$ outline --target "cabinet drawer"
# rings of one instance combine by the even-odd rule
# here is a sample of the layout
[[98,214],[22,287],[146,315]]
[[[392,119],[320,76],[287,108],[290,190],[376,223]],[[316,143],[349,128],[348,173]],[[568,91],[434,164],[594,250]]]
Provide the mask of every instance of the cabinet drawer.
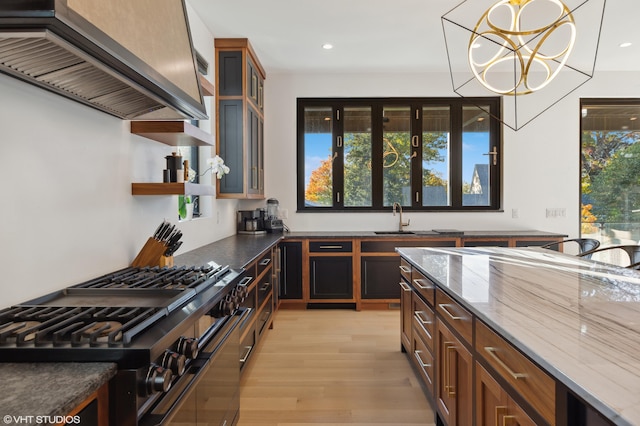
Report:
[[411,282],[411,278],[412,268],[410,264],[403,258],[401,258],[400,265],[400,271],[401,275],[407,282]]
[[414,269],[411,275],[411,283],[414,289],[432,306],[434,306],[435,298],[435,289],[436,287],[432,281],[427,278],[419,272]]
[[259,309],[262,305],[267,297],[271,294],[272,288],[271,280],[271,276],[269,275],[264,276],[262,280],[257,283],[257,308]]
[[532,406],[546,420],[551,424],[555,424],[555,383],[553,379],[502,338],[478,320],[475,325],[476,331],[476,353],[480,356]]
[[433,394],[434,376],[435,369],[434,362],[434,358],[431,351],[428,348],[424,341],[421,339],[420,334],[413,333],[412,342],[413,353],[412,360],[417,367],[425,383],[431,394]]
[[257,260],[256,264],[257,272],[256,271],[257,276],[260,276],[260,274],[271,266],[272,258],[271,254],[271,250],[270,250],[265,253]]
[[424,342],[431,351],[434,351],[435,318],[435,312],[421,299],[414,294],[413,293],[412,302],[413,307],[412,311],[413,313],[412,322],[414,331],[420,334]]
[[445,293],[440,288],[436,288],[436,310],[442,319],[459,333],[467,343],[471,345],[472,339],[472,314]]
[[352,241],[311,241],[309,244],[309,252],[352,252]]

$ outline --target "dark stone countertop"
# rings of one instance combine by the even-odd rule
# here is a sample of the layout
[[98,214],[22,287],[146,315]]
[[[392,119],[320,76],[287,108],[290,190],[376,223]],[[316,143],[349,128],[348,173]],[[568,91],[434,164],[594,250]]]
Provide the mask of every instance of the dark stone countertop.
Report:
[[3,391],[0,397],[0,412],[5,424],[19,423],[16,419],[28,424],[55,424],[55,416],[65,416],[108,381],[116,374],[116,365],[111,363],[0,363],[0,374],[3,384]]
[[175,265],[201,266],[211,261],[221,265],[229,265],[233,268],[243,268],[258,258],[261,253],[282,239],[296,239],[315,238],[319,239],[348,238],[424,239],[429,238],[515,238],[519,237],[540,238],[564,238],[565,234],[554,233],[535,230],[477,231],[465,231],[451,229],[436,231],[412,231],[400,234],[394,232],[377,234],[373,231],[303,231],[279,233],[271,233],[256,235],[236,234],[174,257]]
[[174,264],[178,266],[187,265],[199,266],[204,265],[211,261],[221,265],[228,265],[233,268],[243,268],[258,258],[261,253],[278,242],[283,237],[283,233],[269,233],[260,235],[245,235],[241,234],[235,235],[225,238],[177,256],[174,259]]

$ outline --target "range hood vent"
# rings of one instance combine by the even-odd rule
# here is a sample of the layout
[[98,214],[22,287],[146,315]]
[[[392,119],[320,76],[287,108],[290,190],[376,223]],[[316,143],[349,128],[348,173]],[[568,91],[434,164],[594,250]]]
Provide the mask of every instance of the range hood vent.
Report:
[[[195,58],[192,70],[186,71],[192,74],[199,93],[199,100],[193,98],[155,70],[92,25],[85,22],[84,28],[68,26],[53,9],[44,14],[48,17],[33,17],[33,11],[20,17],[4,18],[5,12],[0,5],[0,71],[120,118],[130,120],[165,120],[206,119],[207,115],[202,100],[202,93],[196,73]],[[83,20],[77,17],[73,20],[77,23]]]

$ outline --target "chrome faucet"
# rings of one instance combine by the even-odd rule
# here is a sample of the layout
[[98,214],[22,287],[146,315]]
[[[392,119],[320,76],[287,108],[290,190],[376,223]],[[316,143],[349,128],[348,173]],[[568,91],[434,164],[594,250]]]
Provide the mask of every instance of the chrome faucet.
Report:
[[403,232],[403,227],[405,226],[409,226],[410,222],[409,218],[405,224],[403,221],[402,216],[403,210],[402,212],[402,207],[399,203],[395,202],[394,201],[392,209],[394,217],[396,214],[396,208],[398,209],[399,215],[399,232]]

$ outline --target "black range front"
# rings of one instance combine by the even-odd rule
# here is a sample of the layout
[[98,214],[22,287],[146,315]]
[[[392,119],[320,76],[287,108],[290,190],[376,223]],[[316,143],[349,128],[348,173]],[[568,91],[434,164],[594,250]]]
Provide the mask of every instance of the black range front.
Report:
[[[238,379],[220,397],[230,409],[228,425],[237,422],[239,371],[237,328],[249,314],[238,308],[246,296],[246,283],[252,280],[239,271],[213,264],[202,267],[142,268],[127,268],[0,311],[0,362],[115,362],[119,370],[109,385],[110,424],[120,426],[166,424],[179,412],[203,378],[216,379],[206,372],[214,371],[216,375],[230,374]],[[233,352],[236,361],[230,361]]]

